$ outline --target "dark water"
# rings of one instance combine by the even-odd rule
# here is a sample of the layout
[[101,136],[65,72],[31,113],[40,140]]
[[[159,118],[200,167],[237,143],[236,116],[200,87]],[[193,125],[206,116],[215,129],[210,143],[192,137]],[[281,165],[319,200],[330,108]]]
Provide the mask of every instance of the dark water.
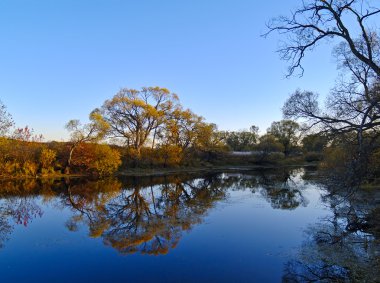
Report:
[[[329,194],[317,181],[312,170],[297,169],[290,171],[285,170],[256,172],[212,174],[200,176],[172,176],[157,178],[127,178],[122,180],[112,179],[95,182],[83,180],[2,182],[0,189],[0,282],[282,282],[303,282],[309,279],[330,282],[330,277],[345,281],[355,272],[364,272],[368,264],[372,262],[373,249],[364,248],[361,241],[357,247],[344,248],[341,258],[334,256],[340,253],[320,244],[316,236],[322,230],[329,231],[332,218],[337,220],[334,230],[339,229],[343,220],[337,216],[336,207],[325,197]],[[349,258],[360,256],[364,261],[363,265],[356,260],[352,268]],[[357,236],[371,239],[369,235],[361,234]]]

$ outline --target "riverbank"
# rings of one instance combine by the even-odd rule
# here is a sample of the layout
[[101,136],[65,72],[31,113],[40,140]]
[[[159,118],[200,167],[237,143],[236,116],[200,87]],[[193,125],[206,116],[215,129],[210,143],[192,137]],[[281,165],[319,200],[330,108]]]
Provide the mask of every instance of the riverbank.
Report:
[[[176,174],[194,174],[199,173],[238,172],[271,169],[303,167],[315,167],[319,164],[313,162],[307,163],[297,163],[291,164],[287,163],[283,163],[252,165],[209,165],[189,167],[152,168],[130,168],[118,171],[113,175],[117,177],[135,177],[158,176],[162,176]],[[51,174],[32,176],[0,176],[0,180],[12,180],[35,179],[51,179],[74,178],[92,178],[96,179],[99,177],[89,174],[63,174],[55,173]]]
[[72,178],[87,178],[94,177],[88,174],[63,174],[55,173],[53,174],[40,175],[32,176],[27,175],[15,176],[0,176],[0,181],[5,180],[3,181],[12,180],[16,181],[18,180],[37,179],[53,179]]
[[255,165],[225,165],[213,166],[191,167],[165,168],[132,168],[121,171],[117,173],[117,176],[125,177],[130,176],[140,177],[151,176],[159,176],[175,174],[182,174],[205,173],[214,173],[223,172],[227,173],[236,172],[252,171],[256,170],[275,169],[285,168],[306,167],[315,167],[319,164],[315,163],[305,163],[303,164],[277,164]]

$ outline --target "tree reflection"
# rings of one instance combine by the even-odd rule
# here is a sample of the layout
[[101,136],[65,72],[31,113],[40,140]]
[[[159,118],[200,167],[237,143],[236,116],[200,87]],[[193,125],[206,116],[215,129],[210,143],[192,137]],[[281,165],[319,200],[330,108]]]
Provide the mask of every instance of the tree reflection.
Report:
[[302,195],[301,189],[295,186],[296,178],[300,172],[291,173],[284,171],[280,177],[277,172],[253,172],[246,174],[209,174],[200,178],[187,176],[176,176],[156,178],[132,178],[119,181],[115,180],[102,184],[98,182],[96,188],[90,184],[67,184],[67,194],[63,195],[63,204],[70,207],[75,213],[67,223],[68,229],[75,231],[80,223],[89,226],[90,237],[101,237],[104,243],[111,246],[124,254],[137,253],[156,255],[165,254],[176,247],[184,231],[188,231],[195,225],[202,222],[203,218],[207,213],[217,202],[225,199],[230,189],[239,190],[249,189],[253,192],[260,192],[275,208],[284,209],[293,209],[301,205],[306,205],[307,201]]
[[380,276],[379,235],[373,232],[373,228],[377,226],[372,224],[373,217],[369,217],[372,213],[376,213],[377,209],[373,210],[374,203],[372,194],[366,196],[366,192],[359,192],[355,195],[346,196],[347,190],[329,190],[329,188],[323,198],[324,202],[329,205],[332,214],[321,222],[309,228],[306,234],[309,238],[302,247],[295,258],[286,264],[283,279],[284,282],[380,282]]
[[12,233],[13,229],[12,225],[9,222],[9,215],[8,210],[5,206],[4,208],[4,204],[1,204],[0,207],[0,248],[3,247],[5,241],[7,241],[10,234]]
[[[94,226],[92,224],[96,222],[99,213],[104,210],[105,205],[113,198],[117,197],[121,191],[121,183],[116,179],[111,178],[98,181],[84,180],[73,180],[75,181],[66,180],[65,184],[65,189],[61,195],[61,207],[69,207],[75,214],[66,222],[66,226],[70,231],[74,231],[78,230],[78,223],[83,222],[88,223],[91,230]],[[91,231],[90,235],[94,236]]]
[[266,198],[273,208],[278,209],[285,209],[289,210],[294,209],[300,206],[307,206],[308,202],[302,193],[302,181],[300,184],[299,176],[303,174],[303,169],[295,170],[291,170],[284,169],[275,171],[275,174],[269,174],[264,171],[259,174],[259,183],[263,190],[261,190],[262,195]]
[[3,247],[5,241],[6,242],[13,231],[15,225],[22,225],[25,227],[37,217],[42,217],[43,212],[39,205],[37,205],[32,197],[17,198],[11,197],[13,198],[4,199],[0,200],[0,247]]
[[78,222],[85,222],[89,227],[91,237],[103,237],[104,243],[113,247],[124,254],[139,252],[152,255],[165,254],[177,245],[183,231],[189,230],[195,224],[200,222],[201,218],[216,201],[224,198],[225,194],[220,185],[223,180],[217,176],[209,176],[209,177],[181,182],[180,179],[158,184],[153,179],[150,186],[142,186],[136,182],[130,187],[125,187],[122,191],[112,190],[113,194],[94,194],[89,198],[78,194],[74,194],[72,186],[68,187],[68,193],[65,203],[69,205],[80,214],[74,215],[67,226],[74,231]]
[[[36,196],[40,196],[44,202],[50,202],[62,209],[71,209],[72,215],[65,223],[68,230],[76,231],[83,225],[88,227],[90,237],[101,238],[105,244],[111,246],[123,254],[139,253],[153,255],[165,254],[177,246],[184,232],[191,230],[193,226],[202,222],[208,211],[221,201],[227,199],[229,192],[234,190],[238,191],[247,190],[262,196],[276,209],[294,209],[301,205],[306,206],[307,202],[302,193],[303,188],[299,178],[303,171],[285,170],[277,171],[269,170],[240,173],[215,173],[199,176],[180,175],[157,177],[110,179],[96,181],[77,179],[50,180],[9,183],[0,191],[0,195],[3,199],[13,210],[1,207],[0,222],[2,235],[9,235],[13,227],[8,225],[9,215],[13,217],[14,223],[28,223],[29,219],[42,215],[42,211],[29,200]],[[11,199],[19,204],[11,203]]]
[[[72,215],[66,222],[66,227],[71,231],[77,231],[81,227],[88,227],[90,237],[101,239],[105,245],[110,246],[123,254],[138,253],[152,255],[164,255],[176,247],[184,233],[203,221],[208,212],[220,202],[228,200],[231,193],[235,191],[249,191],[265,200],[275,209],[293,210],[301,206],[308,206],[308,201],[304,195],[304,190],[317,179],[313,172],[302,169],[292,170],[265,170],[240,173],[216,173],[199,176],[180,175],[172,176],[138,178],[108,179],[97,181],[78,179],[48,180],[29,180],[0,183],[0,248],[10,236],[16,225],[28,226],[32,220],[43,215],[38,201],[48,203],[62,209],[71,209]],[[379,273],[380,268],[379,245],[380,236],[379,223],[380,210],[372,205],[378,198],[373,194],[355,190],[354,193],[326,187],[321,201],[326,204],[331,214],[320,223],[312,226],[307,230],[305,242],[295,256],[284,267],[283,282],[340,282],[357,281],[380,282]]]

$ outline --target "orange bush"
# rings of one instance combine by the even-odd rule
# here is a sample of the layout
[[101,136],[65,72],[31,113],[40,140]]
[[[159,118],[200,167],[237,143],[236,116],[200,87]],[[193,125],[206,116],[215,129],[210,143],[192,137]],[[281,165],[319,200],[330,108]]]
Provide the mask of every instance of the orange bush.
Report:
[[77,171],[84,172],[96,175],[101,176],[101,177],[113,174],[118,168],[121,164],[120,153],[116,150],[107,145],[101,144],[93,144],[85,143],[78,146],[75,150],[73,155],[72,164]]

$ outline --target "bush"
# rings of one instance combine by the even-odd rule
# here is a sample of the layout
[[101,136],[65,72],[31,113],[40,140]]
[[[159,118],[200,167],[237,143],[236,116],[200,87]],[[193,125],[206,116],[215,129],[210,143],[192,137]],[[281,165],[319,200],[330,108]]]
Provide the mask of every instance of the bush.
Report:
[[41,171],[42,174],[47,174],[51,172],[54,172],[54,163],[56,159],[56,155],[57,155],[55,151],[50,149],[45,148],[41,150],[39,161],[40,161]]
[[322,154],[318,152],[309,152],[304,155],[304,160],[308,162],[320,161],[323,160],[323,154]]
[[155,151],[153,163],[155,165],[166,167],[172,167],[179,166],[182,160],[183,155],[183,151],[181,147],[174,145],[163,145]]
[[154,149],[146,147],[141,149],[140,155],[138,156],[136,151],[134,148],[130,148],[122,149],[123,163],[123,168],[134,167],[142,168],[163,167],[175,167],[181,165],[184,157],[184,153],[181,147],[174,145],[162,145],[159,147]]
[[374,184],[380,184],[380,149],[375,149],[369,157],[368,164],[368,182]]
[[95,144],[90,144],[84,143],[79,146],[75,149],[75,153],[72,159],[72,166],[74,167],[75,171],[88,173],[102,177],[113,174],[118,169],[121,164],[120,153],[116,150],[107,145]]
[[38,165],[35,163],[31,161],[27,160],[28,161],[25,161],[22,167],[21,175],[28,176],[33,176],[33,177],[37,175],[38,169]]

